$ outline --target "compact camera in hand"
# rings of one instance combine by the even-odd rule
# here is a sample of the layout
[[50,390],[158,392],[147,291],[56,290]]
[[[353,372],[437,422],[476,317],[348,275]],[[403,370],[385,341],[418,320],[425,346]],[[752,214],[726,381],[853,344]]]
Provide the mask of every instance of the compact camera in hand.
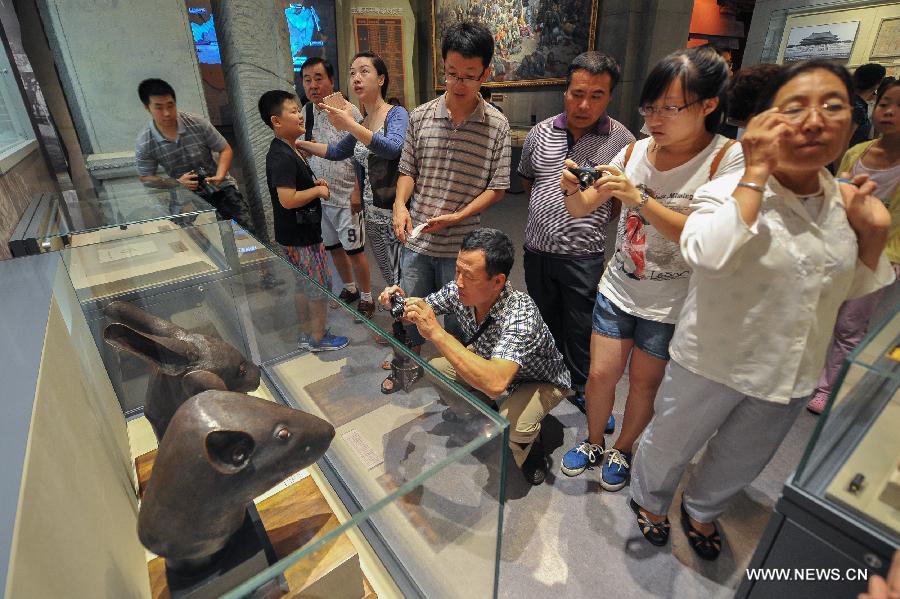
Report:
[[399,293],[395,292],[389,296],[390,304],[390,313],[393,318],[398,319],[402,318],[405,310],[405,306],[407,299]]
[[198,189],[204,193],[211,196],[216,193],[216,189],[211,186],[206,180],[210,175],[208,173],[203,167],[197,167],[194,171],[198,178]]
[[591,186],[601,177],[603,173],[593,168],[583,167],[572,167],[567,169],[578,178],[581,190],[584,190]]

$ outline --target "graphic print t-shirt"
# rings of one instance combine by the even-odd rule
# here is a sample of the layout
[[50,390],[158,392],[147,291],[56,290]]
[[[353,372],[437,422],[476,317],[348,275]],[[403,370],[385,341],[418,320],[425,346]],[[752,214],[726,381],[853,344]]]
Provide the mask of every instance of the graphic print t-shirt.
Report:
[[[623,206],[618,226],[615,254],[606,268],[597,289],[618,307],[629,314],[649,320],[675,324],[687,293],[690,270],[681,255],[678,243],[666,239],[635,210]],[[638,187],[669,209],[687,215],[696,189],[709,181],[710,167],[721,147],[730,140],[717,134],[707,147],[683,165],[664,171],[657,170],[647,159],[647,152],[653,142],[653,137],[639,140],[636,144],[627,165],[623,167],[626,148],[617,155],[612,164],[623,170],[628,178]],[[716,170],[714,178],[742,171],[744,163],[740,144],[734,144],[726,152]]]

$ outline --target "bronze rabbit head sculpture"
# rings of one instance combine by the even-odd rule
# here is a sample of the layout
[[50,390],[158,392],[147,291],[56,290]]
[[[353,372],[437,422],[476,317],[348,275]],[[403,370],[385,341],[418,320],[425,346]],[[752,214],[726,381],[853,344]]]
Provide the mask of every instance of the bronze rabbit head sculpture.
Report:
[[314,463],[324,454],[336,432],[330,423],[313,415],[268,401],[239,393],[213,390],[203,392],[189,399],[178,409],[162,440],[139,513],[138,532],[141,542],[153,552],[166,558],[167,567],[176,571],[186,572],[207,566],[241,526],[248,502],[295,472]]
[[152,369],[144,406],[144,412],[158,440],[162,439],[170,420],[183,402],[193,395],[205,390],[214,389],[242,392],[254,391],[260,384],[260,368],[249,361],[235,348],[220,338],[189,332],[171,322],[151,314],[127,302],[114,301],[104,309],[104,313],[112,322],[103,330],[103,338],[111,346],[136,356],[149,363]]

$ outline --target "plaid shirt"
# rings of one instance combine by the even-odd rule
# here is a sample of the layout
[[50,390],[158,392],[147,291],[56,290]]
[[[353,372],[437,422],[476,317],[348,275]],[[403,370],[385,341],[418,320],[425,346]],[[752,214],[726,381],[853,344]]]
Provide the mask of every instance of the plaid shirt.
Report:
[[[137,171],[140,176],[154,176],[160,164],[168,176],[176,179],[186,173],[199,167],[205,168],[209,176],[215,176],[217,169],[217,164],[212,155],[213,152],[221,152],[227,143],[224,137],[207,121],[201,117],[190,113],[178,112],[178,131],[175,141],[168,140],[158,131],[152,119],[137,137],[135,153]],[[219,187],[236,186],[236,181],[228,174]]]
[[[546,324],[542,319],[532,298],[523,292],[514,290],[507,283],[482,324],[490,319],[481,335],[472,343],[467,343],[469,349],[484,359],[500,358],[517,363],[520,367],[507,391],[511,393],[520,382],[548,382],[567,389],[571,386],[570,374]],[[450,282],[437,291],[427,296],[425,300],[438,315],[449,314],[456,316],[466,341],[472,339],[480,328],[475,319],[474,308],[465,306],[460,302],[458,288],[455,282]]]

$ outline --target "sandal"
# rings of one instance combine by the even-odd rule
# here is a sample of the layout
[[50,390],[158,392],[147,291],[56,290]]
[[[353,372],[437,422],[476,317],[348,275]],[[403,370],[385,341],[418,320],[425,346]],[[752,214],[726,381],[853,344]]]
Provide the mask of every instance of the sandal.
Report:
[[718,529],[713,522],[714,529],[713,533],[707,536],[701,533],[691,525],[689,517],[684,507],[682,497],[681,514],[681,524],[691,547],[700,558],[708,561],[712,561],[718,558],[721,550],[721,539]]
[[[382,383],[380,389],[383,394],[392,394],[402,389],[404,389],[392,372],[391,374],[387,376]],[[412,385],[422,377],[424,373],[422,367],[417,367],[415,372],[411,379],[409,380],[408,385]],[[390,380],[391,388],[386,388],[385,385]]]
[[654,522],[641,513],[639,505],[633,499],[629,499],[629,505],[636,516],[637,522],[642,533],[646,540],[656,546],[664,546],[667,542],[670,530],[670,523],[667,517],[663,522]]

